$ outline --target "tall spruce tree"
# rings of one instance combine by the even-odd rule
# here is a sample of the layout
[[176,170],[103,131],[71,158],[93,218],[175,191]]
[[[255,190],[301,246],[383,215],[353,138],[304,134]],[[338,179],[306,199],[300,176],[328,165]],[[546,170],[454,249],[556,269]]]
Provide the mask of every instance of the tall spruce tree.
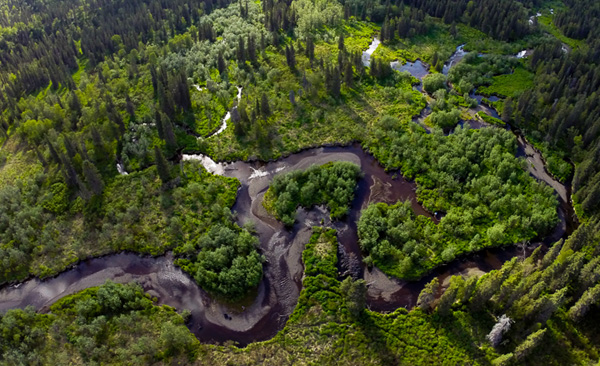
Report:
[[346,62],[344,73],[344,82],[348,88],[352,88],[354,83],[353,80],[353,68],[351,63],[349,61],[347,64]]
[[90,189],[95,195],[99,195],[102,193],[104,186],[101,176],[94,164],[87,160],[84,160],[82,167],[84,177]]
[[157,169],[158,174],[161,180],[164,184],[168,183],[171,179],[171,175],[170,170],[168,163],[163,154],[161,150],[157,145],[154,148],[155,157],[155,161]]
[[264,92],[261,97],[260,108],[260,112],[266,117],[270,116],[271,115],[271,111],[268,98],[266,94]]
[[162,115],[161,118],[164,134],[164,139],[167,145],[167,148],[172,152],[178,148],[177,144],[176,137],[174,133],[173,124],[170,119],[167,115]]

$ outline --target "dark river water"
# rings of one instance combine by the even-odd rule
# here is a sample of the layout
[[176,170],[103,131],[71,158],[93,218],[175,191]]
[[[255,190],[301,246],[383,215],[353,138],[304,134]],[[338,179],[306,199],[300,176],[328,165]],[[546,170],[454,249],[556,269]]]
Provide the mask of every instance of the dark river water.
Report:
[[[258,288],[244,300],[236,304],[229,304],[214,300],[180,269],[174,265],[172,254],[155,257],[146,257],[131,253],[121,253],[83,261],[72,269],[46,280],[32,279],[16,285],[0,287],[0,312],[30,305],[41,311],[48,311],[50,305],[60,298],[92,286],[100,285],[109,279],[118,283],[138,282],[144,290],[157,297],[159,303],[191,311],[190,330],[203,342],[221,342],[232,340],[242,345],[271,338],[282,328],[295,307],[300,293],[303,273],[301,254],[311,235],[313,226],[325,225],[337,229],[339,243],[340,275],[346,274],[365,279],[368,284],[368,307],[376,311],[392,311],[400,307],[412,308],[423,286],[437,276],[444,285],[449,276],[479,274],[500,268],[504,262],[516,256],[524,256],[540,245],[545,247],[572,231],[576,225],[570,201],[568,188],[556,181],[546,172],[541,155],[520,136],[518,154],[530,162],[529,172],[536,178],[549,184],[556,190],[561,202],[559,209],[560,223],[550,236],[527,245],[492,249],[458,258],[451,263],[437,269],[420,281],[408,282],[390,278],[376,268],[368,269],[364,266],[358,243],[356,224],[362,209],[372,202],[394,203],[400,200],[410,200],[415,212],[438,221],[437,217],[423,208],[416,200],[416,185],[394,172],[387,173],[380,164],[357,144],[344,147],[325,147],[309,149],[272,162],[249,162],[217,163],[202,155],[183,155],[183,160],[199,160],[210,172],[240,179],[241,185],[234,208],[238,224],[253,223],[260,240],[262,253],[267,260],[264,266],[264,277]],[[330,222],[327,210],[321,206],[310,210],[300,209],[294,227],[288,230],[262,208],[262,199],[274,175],[331,161],[348,161],[359,165],[365,175],[359,182],[349,215],[342,221]],[[418,61],[397,68],[404,68],[420,80],[427,72],[425,65]],[[447,64],[455,64],[465,55],[460,46]],[[493,116],[498,117],[494,109],[481,105],[474,111],[483,110]],[[364,62],[368,61],[377,46],[372,46]],[[427,109],[415,121],[427,114]]]
[[[252,293],[248,300],[239,304],[226,304],[213,300],[186,274],[173,264],[171,255],[156,257],[145,257],[130,253],[115,254],[84,261],[72,269],[46,280],[33,279],[16,286],[6,286],[0,290],[0,311],[29,305],[46,312],[49,306],[58,299],[86,288],[99,285],[108,279],[122,283],[136,281],[147,291],[158,298],[158,303],[191,310],[190,328],[202,342],[222,342],[233,339],[243,345],[255,341],[268,339],[281,329],[297,303],[303,272],[301,253],[312,232],[312,227],[323,224],[337,229],[340,246],[340,259],[353,268],[354,277],[364,277],[369,284],[368,306],[375,311],[390,311],[400,307],[412,308],[422,287],[434,277],[439,277],[441,282],[453,274],[478,274],[499,268],[507,260],[524,252],[516,246],[503,249],[493,249],[460,258],[448,265],[436,270],[419,282],[408,282],[389,278],[376,268],[369,270],[364,267],[356,233],[356,225],[361,209],[371,202],[395,203],[399,200],[410,200],[416,213],[437,219],[418,204],[415,194],[416,185],[406,180],[399,174],[387,173],[375,159],[358,145],[346,147],[326,147],[307,150],[273,162],[215,164],[222,167],[224,175],[238,178],[242,183],[234,209],[239,223],[253,222],[261,241],[261,251],[267,259],[264,278],[256,291]],[[274,175],[297,169],[304,169],[313,164],[323,164],[330,161],[350,161],[361,166],[365,176],[359,182],[350,213],[345,220],[332,223],[328,220],[328,212],[320,206],[309,211],[300,208],[297,222],[291,230],[287,230],[276,220],[267,214],[262,206],[262,197]],[[548,244],[561,237],[567,231],[562,206],[559,212],[563,219],[553,234],[543,241]],[[524,250],[528,252],[541,243],[534,243]]]

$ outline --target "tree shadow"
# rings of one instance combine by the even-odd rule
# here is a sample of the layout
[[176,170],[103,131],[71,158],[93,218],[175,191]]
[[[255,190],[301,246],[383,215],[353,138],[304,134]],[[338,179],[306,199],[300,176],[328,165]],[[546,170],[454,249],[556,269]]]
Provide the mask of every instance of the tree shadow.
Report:
[[365,337],[368,341],[364,343],[368,345],[370,352],[377,355],[382,364],[395,365],[400,364],[400,361],[388,344],[389,333],[384,330],[377,322],[377,315],[369,312],[363,311],[359,318],[355,320],[354,324],[358,326],[360,330],[360,334]]
[[[481,364],[491,364],[486,357],[486,353],[480,347],[480,343],[485,340],[485,333],[484,329],[489,321],[483,318],[476,319],[468,314],[465,314],[464,324],[454,313],[443,317],[436,314],[424,317],[425,322],[436,331],[438,338],[444,337],[451,346],[461,350],[472,360],[476,361]],[[489,329],[491,330],[494,322],[490,322]],[[457,314],[463,314],[462,312],[457,312]]]

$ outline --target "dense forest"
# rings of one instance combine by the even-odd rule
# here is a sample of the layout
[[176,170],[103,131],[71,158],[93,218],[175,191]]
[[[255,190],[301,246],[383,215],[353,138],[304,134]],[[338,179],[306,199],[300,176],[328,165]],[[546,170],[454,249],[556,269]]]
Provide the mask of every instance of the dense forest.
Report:
[[[0,364],[416,364],[532,365],[597,364],[600,359],[600,336],[597,329],[600,293],[600,6],[595,0],[385,0],[182,0],[0,0],[0,305],[9,310],[12,297],[89,259],[124,251],[167,258],[204,293],[202,311],[216,311],[230,341],[220,345],[200,343],[191,318],[196,308],[171,308],[144,283],[123,283],[118,274],[102,285],[60,295],[44,308],[25,307],[0,313]],[[394,181],[401,174],[415,188],[412,196],[389,202],[378,198],[355,210],[358,188],[390,190],[384,183],[366,180],[363,166],[340,161],[277,174],[259,174],[265,161],[280,159],[305,149],[358,143]],[[266,340],[237,348],[236,335],[254,331],[231,320],[227,306],[243,311],[276,305],[268,298],[281,295],[267,286],[274,281],[301,286],[295,309],[260,321],[281,324]],[[234,207],[244,204],[243,194],[260,197],[259,215],[276,233],[272,241],[291,253],[283,267],[303,265],[303,273],[289,281],[276,276],[261,232],[251,222],[243,224]],[[349,227],[354,236],[326,227],[313,227],[300,248],[287,248],[287,238],[298,233],[296,211],[324,204],[335,227]],[[343,272],[350,236],[357,246],[353,273]],[[455,272],[455,268],[496,255],[495,265]],[[400,289],[397,293],[377,293],[382,278]],[[250,176],[221,161],[246,161]],[[259,193],[247,188],[253,179],[269,181]],[[502,248],[523,247],[522,254],[508,259]],[[563,235],[552,243],[538,243],[558,229]]]
[[[448,137],[437,133],[427,134],[419,130],[403,132],[398,121],[385,116],[380,122],[380,128],[375,130],[372,150],[375,156],[388,167],[401,170],[405,176],[415,179],[418,184],[417,197],[430,212],[443,212],[444,216],[438,224],[423,216],[415,216],[407,205],[400,204],[390,207],[380,204],[368,208],[363,212],[358,225],[358,232],[361,247],[370,254],[365,260],[400,278],[419,278],[428,270],[443,262],[449,262],[462,253],[476,251],[488,247],[516,243],[543,236],[557,224],[556,201],[549,187],[537,182],[524,171],[521,159],[515,158],[516,142],[510,132],[494,128],[475,130],[458,128]],[[385,144],[375,145],[374,140]]]
[[331,213],[331,219],[340,218],[347,214],[354,195],[358,180],[361,175],[360,167],[351,163],[341,162],[335,162],[320,166],[313,166],[303,172],[298,170],[282,175],[276,176],[265,194],[263,204],[267,210],[273,212],[277,218],[289,226],[293,225],[295,219],[294,215],[298,206],[309,208],[318,204],[326,204]]

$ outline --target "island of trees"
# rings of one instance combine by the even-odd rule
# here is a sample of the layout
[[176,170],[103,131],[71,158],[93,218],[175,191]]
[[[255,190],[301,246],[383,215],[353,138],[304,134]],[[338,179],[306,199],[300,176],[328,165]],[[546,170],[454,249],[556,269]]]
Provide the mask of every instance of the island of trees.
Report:
[[[230,304],[253,295],[268,268],[261,243],[251,226],[240,226],[233,209],[241,181],[207,171],[206,161],[273,160],[314,146],[360,144],[389,172],[415,181],[417,202],[432,216],[417,215],[407,202],[374,202],[362,211],[356,227],[365,268],[352,275],[339,273],[338,256],[343,254],[334,229],[316,226],[303,252],[304,276],[297,305],[284,327],[272,339],[247,346],[201,344],[188,327],[191,309],[172,309],[136,284],[105,283],[59,299],[48,309],[13,309],[0,314],[0,363],[5,364],[398,364],[558,365],[599,363],[598,327],[600,297],[600,29],[600,4],[594,0],[416,1],[284,0],[127,0],[0,0],[0,299],[5,299],[31,277],[43,279],[58,275],[87,259],[124,251],[156,256],[172,253],[174,262],[214,301]],[[335,162],[275,176],[264,196],[264,207],[288,229],[295,223],[297,207],[327,206],[332,219],[346,220],[362,171],[355,164]],[[530,249],[493,270],[469,271],[440,280],[434,269],[489,248],[517,245]],[[400,294],[375,295],[374,285],[360,278],[362,273],[397,283],[402,278],[421,290],[406,298],[406,307],[381,308]],[[564,190],[565,199],[529,173],[531,160],[518,149],[516,134],[542,157],[542,173]],[[534,245],[560,225],[567,227],[563,238],[545,246]],[[559,203],[574,210],[557,214]]]

